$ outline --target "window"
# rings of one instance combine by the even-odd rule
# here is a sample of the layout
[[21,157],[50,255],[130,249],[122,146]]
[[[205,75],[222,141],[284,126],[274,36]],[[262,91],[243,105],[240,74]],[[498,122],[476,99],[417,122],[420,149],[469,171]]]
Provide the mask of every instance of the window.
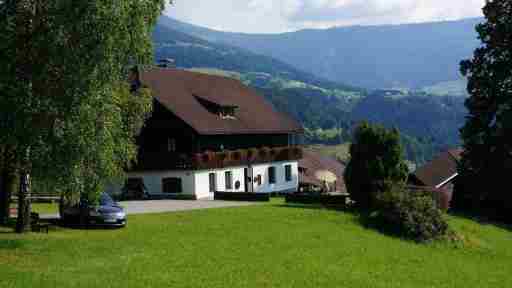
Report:
[[235,114],[236,116],[236,111],[237,107],[233,106],[225,106],[220,108],[220,114],[221,118],[226,119],[236,119]]
[[168,141],[168,152],[175,152],[176,150],[176,140],[172,138],[169,138]]
[[214,173],[210,173],[209,176],[209,192],[213,193],[216,192],[216,174]]
[[225,171],[225,186],[226,190],[232,190],[233,188],[233,180],[232,173],[231,171],[227,171],[226,173]]
[[254,182],[259,186],[261,186],[262,182],[262,177],[261,175],[257,175],[257,177],[255,177]]
[[276,168],[272,166],[268,168],[269,180],[269,184],[275,184],[276,182]]
[[207,110],[211,113],[217,115],[221,118],[225,120],[235,120],[236,118],[236,114],[239,107],[238,106],[230,105],[222,105],[218,103],[213,102],[204,98],[194,95],[194,96],[199,103]]
[[287,182],[291,182],[292,180],[292,166],[290,165],[285,165],[285,181]]
[[164,178],[162,181],[162,188],[163,186],[162,192],[165,193],[170,193],[174,194],[177,193],[181,193],[183,192],[182,187],[182,180],[179,178]]

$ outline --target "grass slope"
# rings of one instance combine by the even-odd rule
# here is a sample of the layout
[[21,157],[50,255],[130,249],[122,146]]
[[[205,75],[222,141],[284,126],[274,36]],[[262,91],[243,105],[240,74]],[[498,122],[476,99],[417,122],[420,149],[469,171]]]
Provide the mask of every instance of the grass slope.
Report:
[[324,156],[339,159],[345,162],[348,162],[350,158],[350,154],[349,151],[350,147],[350,143],[344,143],[346,144],[334,145],[311,145],[306,148],[312,151],[319,153]]
[[45,234],[16,235],[0,230],[0,287],[209,287],[434,287],[505,287],[512,282],[512,265],[511,232],[492,226],[483,226],[467,220],[451,219],[452,225],[469,240],[466,248],[458,248],[445,244],[419,245],[383,235],[362,227],[354,215],[335,211],[287,206],[274,202],[269,205],[165,214],[132,216],[126,229],[105,231],[58,230]]

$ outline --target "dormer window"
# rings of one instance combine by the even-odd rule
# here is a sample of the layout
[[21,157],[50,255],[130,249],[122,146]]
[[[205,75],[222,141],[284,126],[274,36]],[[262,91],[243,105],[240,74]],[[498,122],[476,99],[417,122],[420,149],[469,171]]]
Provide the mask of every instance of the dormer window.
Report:
[[197,96],[195,96],[196,100],[207,110],[211,113],[217,115],[222,119],[227,120],[237,120],[236,115],[238,108],[238,106],[232,105],[224,105],[216,103],[213,102]]
[[237,107],[235,106],[223,106],[225,107],[221,107],[220,110],[219,116],[223,119],[236,119],[236,113]]

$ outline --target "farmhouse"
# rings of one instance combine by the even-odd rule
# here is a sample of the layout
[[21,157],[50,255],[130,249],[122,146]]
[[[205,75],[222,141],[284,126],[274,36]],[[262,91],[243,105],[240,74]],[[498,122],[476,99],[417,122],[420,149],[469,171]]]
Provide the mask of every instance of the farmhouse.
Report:
[[128,190],[142,188],[152,197],[203,199],[212,197],[215,192],[284,193],[297,191],[299,182],[298,167],[298,160],[302,158],[301,144],[303,129],[301,125],[287,116],[279,113],[258,94],[238,81],[233,79],[169,68],[158,68],[142,73],[137,77],[141,84],[147,86],[152,90],[154,98],[154,109],[139,137],[139,158],[137,164],[129,173]]

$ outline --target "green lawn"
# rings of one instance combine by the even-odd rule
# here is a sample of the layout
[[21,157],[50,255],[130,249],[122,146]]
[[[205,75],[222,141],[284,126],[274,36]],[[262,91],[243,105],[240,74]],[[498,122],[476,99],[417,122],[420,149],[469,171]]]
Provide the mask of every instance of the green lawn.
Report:
[[32,211],[41,214],[58,214],[58,203],[36,203],[32,204]]
[[[41,214],[58,214],[58,203],[32,203],[32,212],[35,212]],[[18,204],[14,203],[10,205],[13,208],[17,207],[17,205]]]
[[120,230],[58,230],[45,234],[15,235],[0,228],[0,287],[208,287],[373,287],[512,287],[512,232],[490,225],[480,225],[470,220],[451,218],[451,224],[466,240],[464,247],[446,243],[420,245],[380,234],[362,227],[354,215],[330,210],[287,207],[277,202],[268,205],[129,217],[128,227]]

